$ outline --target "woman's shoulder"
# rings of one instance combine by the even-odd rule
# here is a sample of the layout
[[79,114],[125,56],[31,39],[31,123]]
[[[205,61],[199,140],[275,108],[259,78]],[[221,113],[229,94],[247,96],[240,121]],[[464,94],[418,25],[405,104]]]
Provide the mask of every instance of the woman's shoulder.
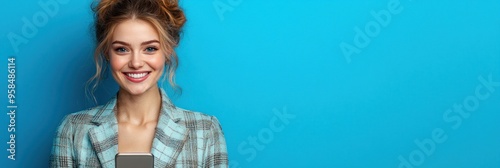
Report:
[[102,109],[102,106],[97,106],[95,107],[68,114],[63,118],[57,130],[57,139],[70,138],[75,137],[75,135],[82,136],[87,136],[86,132],[90,129],[96,126],[94,125],[97,125],[93,122],[94,118],[98,112]]
[[180,122],[184,124],[187,127],[206,128],[210,128],[216,126],[218,127],[220,124],[218,120],[215,116],[211,115],[201,112],[190,110],[185,109],[177,107],[176,110],[180,117]]
[[214,116],[201,112],[191,110],[183,109],[185,108],[176,107],[176,110],[182,114],[186,119],[190,119],[190,118],[194,117],[198,119],[210,119],[210,118],[214,117]]
[[77,112],[71,113],[66,115],[63,120],[62,123],[67,123],[72,125],[76,124],[77,125],[90,123],[96,114],[102,107],[103,106],[97,106],[95,107],[89,108],[85,110],[82,110]]

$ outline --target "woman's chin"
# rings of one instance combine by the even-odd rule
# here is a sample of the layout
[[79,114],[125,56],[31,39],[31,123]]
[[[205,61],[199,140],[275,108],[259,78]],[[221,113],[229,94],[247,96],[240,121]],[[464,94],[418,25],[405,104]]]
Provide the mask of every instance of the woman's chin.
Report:
[[140,87],[130,87],[128,88],[122,88],[122,90],[126,92],[130,95],[132,95],[136,96],[141,95],[145,93],[152,88]]

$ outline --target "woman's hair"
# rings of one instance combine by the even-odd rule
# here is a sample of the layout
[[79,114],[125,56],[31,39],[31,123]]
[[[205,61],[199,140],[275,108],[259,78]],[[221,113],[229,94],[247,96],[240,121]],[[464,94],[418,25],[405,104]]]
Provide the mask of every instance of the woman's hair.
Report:
[[181,29],[186,21],[184,13],[178,4],[178,0],[102,0],[96,4],[92,4],[92,8],[95,14],[95,23],[94,23],[96,42],[97,45],[94,54],[94,59],[96,66],[96,73],[90,78],[89,83],[93,83],[91,94],[95,91],[99,82],[102,78],[103,72],[106,68],[105,64],[107,64],[109,59],[108,53],[111,45],[112,36],[116,26],[120,23],[130,19],[139,19],[150,23],[158,31],[161,49],[166,59],[166,72],[163,77],[168,73],[169,84],[174,88],[177,88],[174,78],[176,69],[178,65],[178,59],[174,49],[179,44]]

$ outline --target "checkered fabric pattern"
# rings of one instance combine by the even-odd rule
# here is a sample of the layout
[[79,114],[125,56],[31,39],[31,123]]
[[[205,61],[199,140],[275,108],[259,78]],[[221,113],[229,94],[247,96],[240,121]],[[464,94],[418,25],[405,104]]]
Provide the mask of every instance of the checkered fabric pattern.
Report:
[[[160,117],[157,125],[152,147],[151,152],[154,156],[154,163],[155,167],[204,167],[227,168],[228,164],[227,151],[225,139],[219,122],[215,117],[204,114],[198,112],[194,112],[175,107],[166,95],[164,90],[160,89],[162,97],[162,107]],[[107,102],[107,104],[90,109],[67,115],[63,120],[57,131],[50,159],[50,167],[104,167],[106,168],[115,167],[114,160],[118,150],[118,127],[115,114],[116,108],[116,97]]]

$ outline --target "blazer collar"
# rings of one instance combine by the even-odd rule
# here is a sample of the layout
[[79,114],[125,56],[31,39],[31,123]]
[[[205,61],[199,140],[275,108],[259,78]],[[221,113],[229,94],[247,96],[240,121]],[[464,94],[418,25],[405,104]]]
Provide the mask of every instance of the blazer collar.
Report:
[[[182,118],[182,113],[173,104],[168,97],[163,89],[159,89],[162,97],[162,104],[153,142],[151,152],[155,158],[155,167],[161,167],[174,166],[177,158],[188,137],[188,129],[179,124]],[[96,127],[91,128],[88,133],[93,147],[98,157],[102,167],[114,167],[115,163],[114,162],[115,156],[118,152],[118,123],[115,115],[116,107],[116,96],[99,108],[91,121]]]

